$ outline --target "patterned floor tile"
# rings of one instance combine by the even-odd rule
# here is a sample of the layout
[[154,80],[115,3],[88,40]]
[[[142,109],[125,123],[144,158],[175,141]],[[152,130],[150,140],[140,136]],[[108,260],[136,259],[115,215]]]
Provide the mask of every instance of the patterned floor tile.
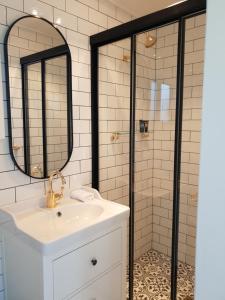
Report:
[[[134,264],[134,300],[170,300],[170,266],[171,261],[169,257],[163,254],[153,250],[149,250],[149,251],[136,260]],[[177,300],[194,300],[194,268],[189,265],[179,262],[178,271],[178,287]]]

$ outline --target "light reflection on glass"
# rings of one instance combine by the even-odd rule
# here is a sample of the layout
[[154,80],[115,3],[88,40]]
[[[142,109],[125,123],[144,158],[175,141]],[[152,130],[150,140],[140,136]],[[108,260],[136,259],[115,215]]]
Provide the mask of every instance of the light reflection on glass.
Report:
[[151,83],[151,87],[150,91],[151,95],[150,94],[151,104],[151,111],[153,111],[154,112],[156,108],[156,97],[157,89],[157,85],[155,80],[152,80]]
[[164,121],[168,121],[169,120],[169,116],[170,98],[170,86],[166,84],[161,84],[161,96],[160,113],[160,120]]

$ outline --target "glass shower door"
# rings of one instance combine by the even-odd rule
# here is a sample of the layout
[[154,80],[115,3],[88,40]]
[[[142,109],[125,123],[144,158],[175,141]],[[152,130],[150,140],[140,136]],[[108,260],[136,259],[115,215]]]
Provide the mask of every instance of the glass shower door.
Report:
[[171,259],[173,204],[174,149],[175,137],[176,86],[177,84],[177,59],[178,37],[178,24],[174,23],[137,35],[136,66],[136,88],[135,155],[135,235],[134,292],[134,299],[170,299],[171,287]]
[[[204,17],[199,16],[187,19],[186,24],[184,81],[183,83],[182,48],[182,26],[176,22],[147,31],[122,40],[99,47],[98,123],[99,131],[99,190],[103,197],[122,204],[130,205],[132,217],[129,228],[131,244],[127,247],[131,256],[127,264],[128,281],[130,282],[130,300],[144,299],[165,300],[175,299],[177,290],[177,299],[182,300],[193,299],[194,278],[195,238],[195,231],[197,198],[201,108],[201,94],[203,67],[204,27]],[[181,163],[181,177],[179,178],[180,135],[182,132]],[[176,278],[176,271],[177,237],[178,239],[178,273]],[[183,133],[179,126],[183,114]],[[179,239],[177,235],[177,219],[179,219]],[[182,106],[182,88],[184,101]]]
[[[130,51],[131,45],[131,38],[125,39],[99,48],[99,101],[98,99],[99,111],[99,190],[103,198],[122,204],[129,206],[129,155],[130,105],[130,73],[131,55]],[[127,269],[124,271],[128,273],[129,267],[129,261],[127,261]],[[127,253],[129,253],[129,245],[127,245]],[[129,243],[129,235],[127,239]],[[127,289],[128,287],[128,279],[127,281]]]

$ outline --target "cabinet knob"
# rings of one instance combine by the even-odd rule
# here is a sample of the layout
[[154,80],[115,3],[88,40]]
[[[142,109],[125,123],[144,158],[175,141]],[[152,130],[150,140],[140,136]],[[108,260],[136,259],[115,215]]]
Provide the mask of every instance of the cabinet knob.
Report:
[[92,258],[91,262],[93,266],[97,265],[97,261],[98,262],[96,258]]

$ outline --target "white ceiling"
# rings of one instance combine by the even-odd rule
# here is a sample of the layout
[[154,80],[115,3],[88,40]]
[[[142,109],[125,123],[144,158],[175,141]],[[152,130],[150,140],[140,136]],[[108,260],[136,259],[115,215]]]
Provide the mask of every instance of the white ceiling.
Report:
[[174,0],[110,0],[112,3],[128,12],[129,13],[136,17],[140,17],[148,14],[165,8],[175,3],[179,2],[183,2],[184,1]]

